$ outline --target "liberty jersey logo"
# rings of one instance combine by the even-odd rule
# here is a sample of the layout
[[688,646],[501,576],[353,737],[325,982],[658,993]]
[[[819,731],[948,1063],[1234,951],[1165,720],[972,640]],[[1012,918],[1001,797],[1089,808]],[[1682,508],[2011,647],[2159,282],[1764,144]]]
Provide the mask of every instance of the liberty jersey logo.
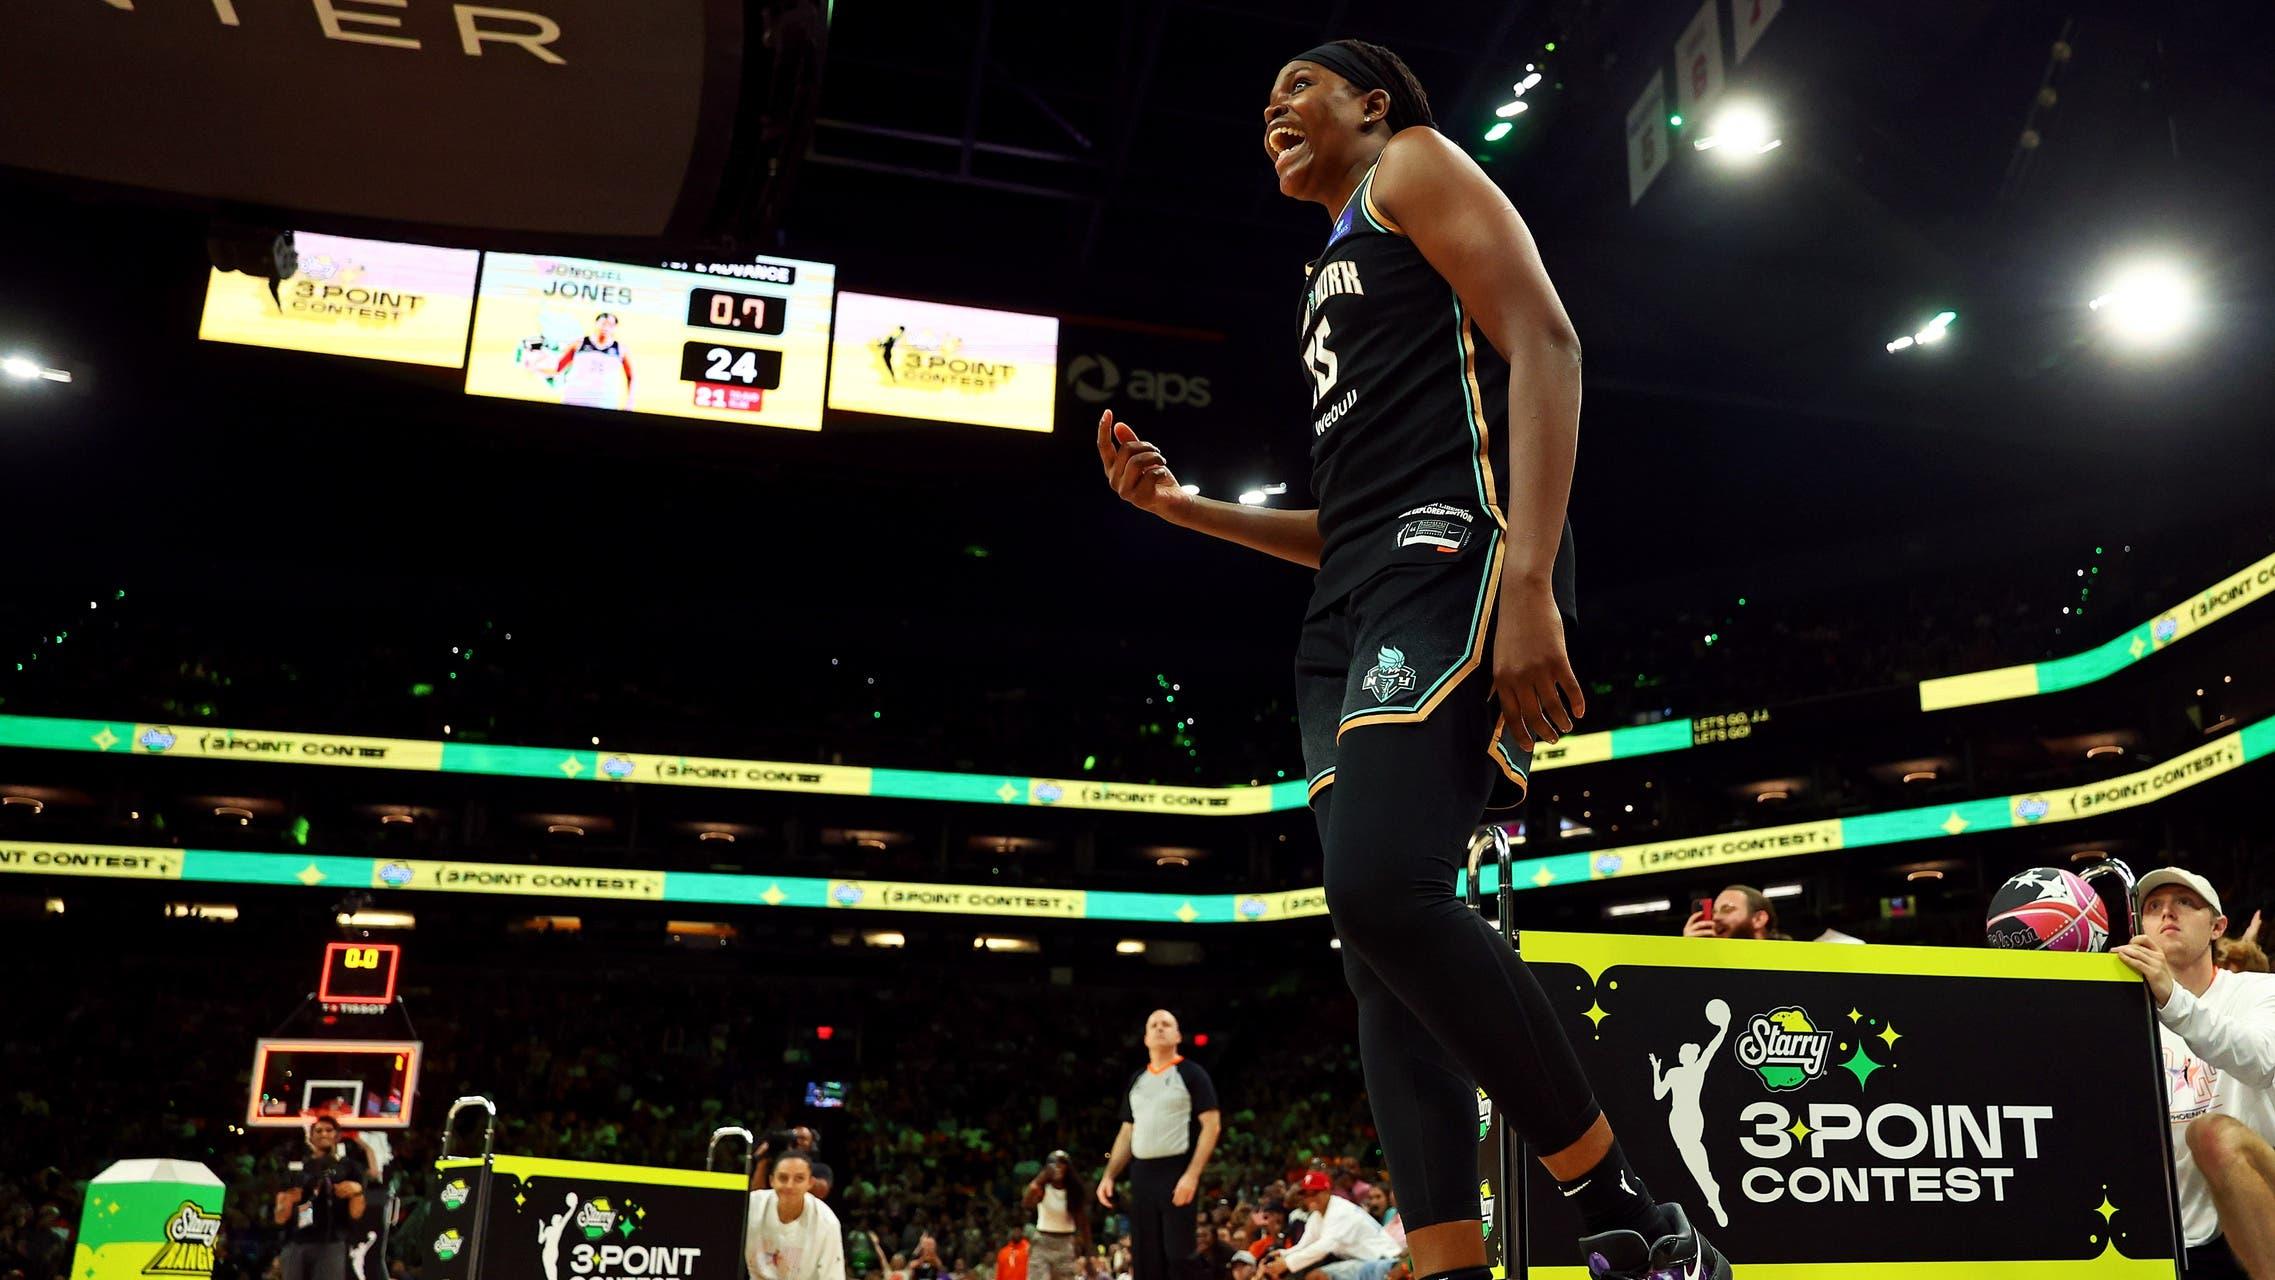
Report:
[[1385,646],[1378,649],[1378,663],[1368,673],[1361,686],[1377,698],[1378,703],[1385,703],[1399,694],[1412,689],[1415,684],[1415,674],[1405,663],[1403,651],[1397,648]]
[[1345,260],[1329,263],[1319,269],[1313,281],[1311,293],[1307,308],[1307,318],[1329,299],[1346,294],[1364,295],[1356,261]]

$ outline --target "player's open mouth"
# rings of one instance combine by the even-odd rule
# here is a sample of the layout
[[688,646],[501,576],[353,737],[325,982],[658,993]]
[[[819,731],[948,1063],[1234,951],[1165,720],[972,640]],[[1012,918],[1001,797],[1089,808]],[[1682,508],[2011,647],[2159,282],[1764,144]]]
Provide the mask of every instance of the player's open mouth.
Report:
[[1284,172],[1291,163],[1290,157],[1306,152],[1307,144],[1304,134],[1298,129],[1288,124],[1278,124],[1269,129],[1266,138],[1266,147],[1272,158],[1275,171]]

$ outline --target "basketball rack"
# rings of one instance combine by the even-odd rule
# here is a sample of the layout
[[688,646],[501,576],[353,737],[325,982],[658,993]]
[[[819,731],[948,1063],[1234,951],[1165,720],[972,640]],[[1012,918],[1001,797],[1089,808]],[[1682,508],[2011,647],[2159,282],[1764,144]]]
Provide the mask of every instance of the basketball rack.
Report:
[[[1486,1137],[1493,1149],[1480,1155],[1481,1168],[1489,1168],[1497,1207],[1495,1230],[1488,1235],[1488,1264],[1496,1247],[1501,1256],[1493,1274],[1511,1280],[1525,1280],[1528,1275],[1522,1215],[1526,1204],[1528,1163],[1518,1149],[1520,1140],[1502,1114],[1498,1102],[1493,1102]],[[1511,949],[1521,951],[1514,913],[1513,856],[1508,833],[1499,825],[1487,824],[1476,829],[1468,842],[1465,891],[1468,908],[1485,915],[1479,865],[1487,852],[1492,852],[1496,874],[1494,922]]]

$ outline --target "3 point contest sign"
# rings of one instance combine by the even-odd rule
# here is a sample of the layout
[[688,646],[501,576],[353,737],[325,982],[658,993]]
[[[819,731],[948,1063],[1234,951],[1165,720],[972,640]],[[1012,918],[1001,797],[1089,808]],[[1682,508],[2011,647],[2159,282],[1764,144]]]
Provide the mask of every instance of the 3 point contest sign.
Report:
[[426,1219],[424,1245],[441,1280],[477,1280],[467,1269],[478,1254],[480,1280],[743,1280],[742,1234],[747,1214],[747,1179],[742,1175],[503,1155],[494,1157],[485,1220],[479,1223],[481,1160],[455,1159],[437,1162],[436,1210]]
[[[1631,1160],[1658,1198],[1679,1201],[1746,1277],[2174,1276],[2176,1247],[2160,1060],[2141,981],[2112,956],[1526,933],[1522,950],[1544,985]],[[1581,1225],[1544,1177],[1529,1179],[1525,1244],[1534,1277],[1584,1277],[1571,1248]]]

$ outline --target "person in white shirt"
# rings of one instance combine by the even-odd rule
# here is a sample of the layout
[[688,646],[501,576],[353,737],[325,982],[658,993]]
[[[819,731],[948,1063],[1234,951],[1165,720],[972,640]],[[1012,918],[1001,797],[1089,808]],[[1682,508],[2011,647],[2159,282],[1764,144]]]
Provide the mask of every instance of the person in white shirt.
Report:
[[1090,1255],[1092,1247],[1084,1187],[1072,1170],[1070,1155],[1062,1150],[1052,1151],[1023,1195],[1023,1205],[1034,1210],[1036,1235],[1028,1265],[1029,1280],[1079,1280],[1079,1260]]
[[2228,926],[2217,894],[2204,878],[2169,866],[2152,872],[2138,883],[2140,935],[2113,951],[2146,980],[2160,1025],[2174,1134],[2174,1150],[2189,1276],[2275,1278],[2275,1134],[2275,975],[2227,972],[2213,962],[2213,944]]
[[811,1160],[801,1152],[785,1152],[775,1160],[769,1187],[750,1193],[744,1249],[749,1280],[847,1280],[842,1233],[833,1211],[818,1197],[811,1194]]
[[1315,1270],[1314,1274],[1332,1280],[1403,1280],[1399,1249],[1390,1241],[1379,1224],[1355,1203],[1334,1194],[1328,1174],[1315,1168],[1303,1174],[1293,1197],[1307,1211],[1304,1233],[1296,1245],[1264,1263],[1263,1276],[1273,1278]]

